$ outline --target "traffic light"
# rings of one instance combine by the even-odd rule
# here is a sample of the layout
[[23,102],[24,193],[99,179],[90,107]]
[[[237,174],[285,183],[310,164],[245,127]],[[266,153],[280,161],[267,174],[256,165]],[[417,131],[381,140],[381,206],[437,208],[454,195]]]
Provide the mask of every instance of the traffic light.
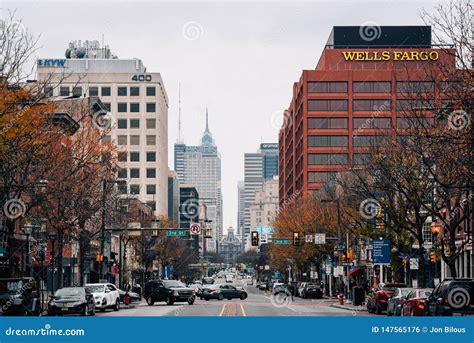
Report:
[[258,246],[259,244],[259,236],[258,232],[252,232],[252,235],[251,240],[252,246]]
[[348,255],[349,259],[349,261],[353,261],[353,253],[352,249],[349,249]]
[[97,254],[96,257],[96,261],[99,262],[103,262],[103,258],[104,256],[100,254]]
[[430,255],[430,261],[433,263],[437,262],[437,259],[436,252],[431,252]]
[[299,246],[300,244],[300,233],[298,232],[293,232],[293,245],[295,246]]
[[342,260],[342,262],[345,262],[346,260],[346,254],[342,254],[342,258],[341,256]]

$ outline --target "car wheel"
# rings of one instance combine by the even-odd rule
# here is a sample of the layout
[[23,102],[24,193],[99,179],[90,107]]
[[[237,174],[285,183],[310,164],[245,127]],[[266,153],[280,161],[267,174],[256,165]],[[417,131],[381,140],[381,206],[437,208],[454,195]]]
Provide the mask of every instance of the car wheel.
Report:
[[206,302],[207,301],[211,300],[209,298],[205,298]]
[[152,297],[150,296],[149,295],[146,299],[146,301],[149,306],[153,306],[154,305],[154,301]]
[[247,293],[243,293],[240,295],[240,299],[242,300],[245,300],[247,297]]
[[223,300],[224,298],[223,294],[222,293],[218,295],[218,300]]
[[171,296],[168,296],[166,299],[166,304],[171,306],[172,305],[174,304],[174,301]]
[[113,310],[115,311],[119,311],[120,309],[120,303],[119,299],[116,299],[115,306],[114,304]]

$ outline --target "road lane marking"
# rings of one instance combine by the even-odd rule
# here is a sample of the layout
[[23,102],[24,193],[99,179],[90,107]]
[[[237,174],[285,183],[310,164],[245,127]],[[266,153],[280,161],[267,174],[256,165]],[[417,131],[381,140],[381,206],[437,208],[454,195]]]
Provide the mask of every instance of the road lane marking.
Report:
[[246,313],[242,304],[240,304],[242,314],[244,315],[242,316],[246,316]]
[[221,311],[220,312],[219,316],[223,316],[224,310],[225,312],[226,304],[224,304]]

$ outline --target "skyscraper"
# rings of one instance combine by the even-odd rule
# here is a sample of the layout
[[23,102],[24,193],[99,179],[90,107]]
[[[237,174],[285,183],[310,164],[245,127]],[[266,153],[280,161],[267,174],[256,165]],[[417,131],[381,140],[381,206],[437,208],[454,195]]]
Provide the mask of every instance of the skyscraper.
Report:
[[206,121],[205,130],[202,136],[200,145],[196,146],[188,146],[181,142],[176,143],[174,147],[174,155],[175,167],[180,183],[187,184],[195,186],[199,196],[200,202],[206,205],[208,219],[212,220],[212,239],[207,240],[207,251],[214,252],[217,250],[217,242],[221,239],[222,233],[222,203],[221,178],[221,158],[209,128],[208,113],[206,109]]
[[118,158],[120,168],[117,176],[127,182],[127,187],[120,187],[121,193],[133,195],[149,205],[156,215],[168,216],[168,98],[160,73],[148,71],[140,59],[121,59],[111,53],[107,46],[101,46],[98,41],[76,41],[69,44],[65,59],[37,59],[38,81],[48,83],[45,89],[48,96],[57,97],[84,96],[99,97],[110,112],[113,125],[108,139],[117,142],[119,151]]
[[237,185],[238,193],[238,203],[237,224],[237,228],[236,233],[237,235],[242,237],[243,230],[244,226],[244,210],[245,204],[244,181],[240,180]]
[[278,175],[278,143],[261,143],[259,150],[255,153],[246,153],[244,156],[244,226],[243,236],[250,232],[250,205],[255,201],[255,192],[261,188],[265,180],[273,179],[274,176]]

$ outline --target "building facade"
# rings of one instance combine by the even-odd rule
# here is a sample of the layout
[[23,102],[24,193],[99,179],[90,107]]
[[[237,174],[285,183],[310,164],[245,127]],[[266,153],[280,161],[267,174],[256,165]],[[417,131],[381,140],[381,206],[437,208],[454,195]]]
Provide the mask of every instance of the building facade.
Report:
[[175,224],[180,228],[180,215],[179,211],[180,201],[180,190],[178,177],[175,171],[170,170],[168,173],[168,218]]
[[255,192],[261,188],[265,180],[271,180],[273,177],[278,175],[278,144],[274,143],[262,143],[256,153],[244,153],[244,224],[243,237],[249,234],[251,229],[250,222],[250,205],[255,201]]
[[279,205],[278,194],[279,184],[278,177],[274,177],[273,179],[265,181],[260,189],[255,192],[255,199],[250,208],[250,224],[251,230],[257,227],[270,227],[278,211]]
[[180,183],[184,184],[193,185],[199,193],[200,202],[206,206],[207,212],[207,218],[212,221],[210,225],[212,228],[212,239],[207,239],[207,251],[212,252],[216,252],[218,247],[217,243],[220,239],[222,235],[222,206],[221,175],[221,159],[220,154],[209,129],[208,120],[208,114],[206,111],[206,126],[201,140],[201,144],[197,146],[190,146],[180,143],[174,145],[175,154],[174,159],[175,163],[175,167]]
[[127,182],[127,186],[120,189],[124,194],[135,195],[150,206],[156,215],[168,216],[168,98],[160,73],[147,71],[140,59],[120,59],[113,55],[108,47],[101,47],[97,41],[72,42],[66,52],[66,59],[41,59],[37,60],[39,82],[48,82],[52,85],[46,90],[52,97],[82,96],[99,97],[110,111],[112,130],[109,139],[115,141],[119,147],[119,177]]
[[236,234],[241,237],[242,237],[243,230],[244,226],[244,214],[245,200],[244,185],[244,181],[238,181],[237,188],[238,200],[237,219],[237,223]]
[[235,265],[237,257],[242,253],[242,242],[240,237],[235,234],[234,228],[230,227],[227,230],[227,234],[223,236],[219,242],[219,253],[224,259],[224,263],[227,265]]
[[[191,185],[181,184],[179,187],[180,201],[179,210],[180,224],[180,228],[184,229],[189,230],[191,223],[198,223],[199,221],[200,210],[199,199],[199,194],[195,186]],[[198,252],[199,252],[199,236],[189,236],[194,240],[190,241],[190,246]]]

